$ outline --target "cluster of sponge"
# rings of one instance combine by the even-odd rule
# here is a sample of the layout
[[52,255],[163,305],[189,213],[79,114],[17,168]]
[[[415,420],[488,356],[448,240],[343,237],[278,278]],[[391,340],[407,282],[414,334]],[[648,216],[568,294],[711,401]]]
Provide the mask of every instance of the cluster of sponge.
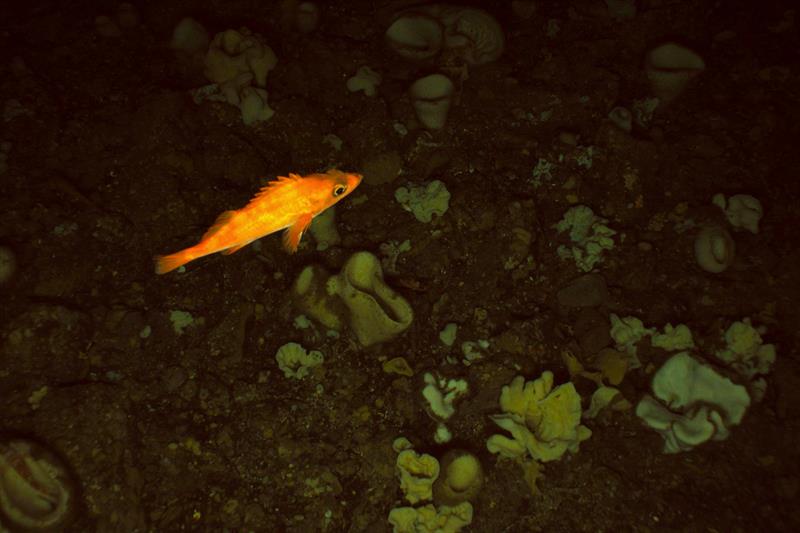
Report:
[[537,380],[526,382],[523,376],[516,376],[509,385],[503,387],[500,398],[500,407],[504,413],[490,417],[497,425],[511,434],[511,438],[500,434],[492,435],[487,442],[487,447],[490,452],[509,458],[531,458],[536,461],[547,462],[560,459],[565,452],[577,452],[580,443],[591,436],[591,431],[580,423],[582,414],[580,398],[573,383],[569,382],[554,388],[554,378],[552,372],[546,370]]
[[680,352],[669,359],[654,375],[652,383],[653,396],[647,394],[636,407],[636,414],[664,438],[664,453],[675,453],[688,450],[709,440],[725,440],[729,435],[729,428],[740,423],[750,403],[750,398],[745,386],[735,384],[729,379],[720,375],[710,367],[701,363],[686,352]]
[[246,28],[226,30],[217,34],[209,41],[208,33],[202,25],[194,19],[187,17],[180,21],[174,29],[171,46],[180,56],[193,63],[202,61],[204,75],[212,84],[192,91],[196,103],[207,100],[225,102],[238,107],[241,111],[243,122],[248,125],[271,118],[274,112],[267,103],[266,81],[268,73],[277,65],[277,57],[261,35],[255,33]]
[[584,272],[590,272],[595,266],[603,260],[603,252],[614,247],[613,237],[617,232],[606,225],[608,220],[595,215],[591,208],[587,206],[580,205],[571,208],[564,214],[562,219],[554,226],[560,234],[569,230],[569,236],[572,244],[570,246],[562,245],[558,247],[558,255],[563,259],[573,259],[577,267]]
[[294,304],[299,310],[330,330],[338,331],[347,324],[363,347],[369,346],[390,340],[407,329],[413,321],[413,311],[409,303],[385,282],[380,260],[371,253],[362,251],[352,254],[338,275],[331,275],[321,267],[313,265],[306,267],[297,278],[292,288]]
[[[396,468],[403,494],[410,506],[397,507],[391,510],[388,517],[394,533],[456,533],[472,522],[473,510],[470,500],[474,500],[483,485],[483,471],[479,460],[472,454],[463,450],[451,450],[444,455],[441,463],[434,457],[428,454],[420,454],[413,450],[409,441],[404,438],[395,439],[394,448],[398,452]],[[424,503],[433,500],[434,503]]]
[[670,351],[679,351],[660,367],[651,380],[652,395],[647,395],[637,404],[636,413],[650,427],[656,430],[664,439],[664,453],[675,453],[689,450],[707,441],[727,439],[731,427],[739,424],[752,400],[758,401],[765,386],[762,376],[769,372],[776,355],[774,344],[764,344],[759,329],[753,327],[749,318],[731,323],[721,336],[722,346],[714,352],[716,360],[738,374],[741,384],[736,383],[689,353],[696,348],[691,333],[685,325],[674,327],[667,325],[664,334],[655,333],[652,328],[645,331],[651,335],[651,345]]
[[277,62],[277,58],[273,51],[264,41],[263,37],[245,28],[238,30],[230,29],[219,33],[212,39],[204,61],[204,74],[209,80],[217,85],[225,101],[240,108],[243,121],[247,125],[267,120],[275,113],[267,104],[266,80],[268,72],[274,68]]

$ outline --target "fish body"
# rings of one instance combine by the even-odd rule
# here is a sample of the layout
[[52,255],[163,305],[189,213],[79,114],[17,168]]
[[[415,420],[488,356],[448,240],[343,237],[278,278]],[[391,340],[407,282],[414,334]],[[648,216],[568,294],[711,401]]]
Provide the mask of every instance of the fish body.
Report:
[[218,252],[229,254],[262,237],[286,229],[283,238],[284,247],[291,253],[295,252],[303,234],[315,217],[351,193],[361,183],[362,175],[332,169],[324,173],[313,174],[302,177],[293,173],[286,177],[280,177],[264,186],[246,206],[241,209],[223,212],[196,245],[170,255],[155,257],[156,274],[165,274],[195,259]]

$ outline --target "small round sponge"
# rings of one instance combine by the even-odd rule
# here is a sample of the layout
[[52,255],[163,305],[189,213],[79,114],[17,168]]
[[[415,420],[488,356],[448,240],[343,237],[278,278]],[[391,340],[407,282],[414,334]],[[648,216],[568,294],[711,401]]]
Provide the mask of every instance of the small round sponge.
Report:
[[475,455],[463,450],[451,450],[445,454],[442,460],[442,470],[444,474],[437,479],[433,487],[434,500],[437,504],[453,506],[465,501],[472,500],[476,497],[482,486],[484,477],[481,463]]

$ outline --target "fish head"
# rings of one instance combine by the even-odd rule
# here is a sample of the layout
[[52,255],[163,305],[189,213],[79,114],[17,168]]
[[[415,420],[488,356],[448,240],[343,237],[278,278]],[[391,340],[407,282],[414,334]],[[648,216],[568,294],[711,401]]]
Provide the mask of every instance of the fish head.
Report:
[[324,188],[330,206],[336,203],[351,193],[361,182],[363,178],[361,174],[345,172],[340,171],[335,169],[331,169],[324,174],[326,178]]

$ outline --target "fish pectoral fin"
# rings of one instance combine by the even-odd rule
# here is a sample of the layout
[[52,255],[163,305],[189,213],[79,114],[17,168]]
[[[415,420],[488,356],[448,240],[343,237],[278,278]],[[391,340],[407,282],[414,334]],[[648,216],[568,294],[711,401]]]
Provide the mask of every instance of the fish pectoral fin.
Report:
[[302,215],[290,226],[286,230],[283,235],[283,240],[284,248],[291,253],[295,253],[303,234],[310,224],[313,218],[312,214],[308,213],[303,215]]
[[206,232],[202,237],[201,240],[207,239],[208,238],[217,232],[229,222],[232,218],[235,213],[232,209],[228,211],[225,211],[218,216],[214,223]]

